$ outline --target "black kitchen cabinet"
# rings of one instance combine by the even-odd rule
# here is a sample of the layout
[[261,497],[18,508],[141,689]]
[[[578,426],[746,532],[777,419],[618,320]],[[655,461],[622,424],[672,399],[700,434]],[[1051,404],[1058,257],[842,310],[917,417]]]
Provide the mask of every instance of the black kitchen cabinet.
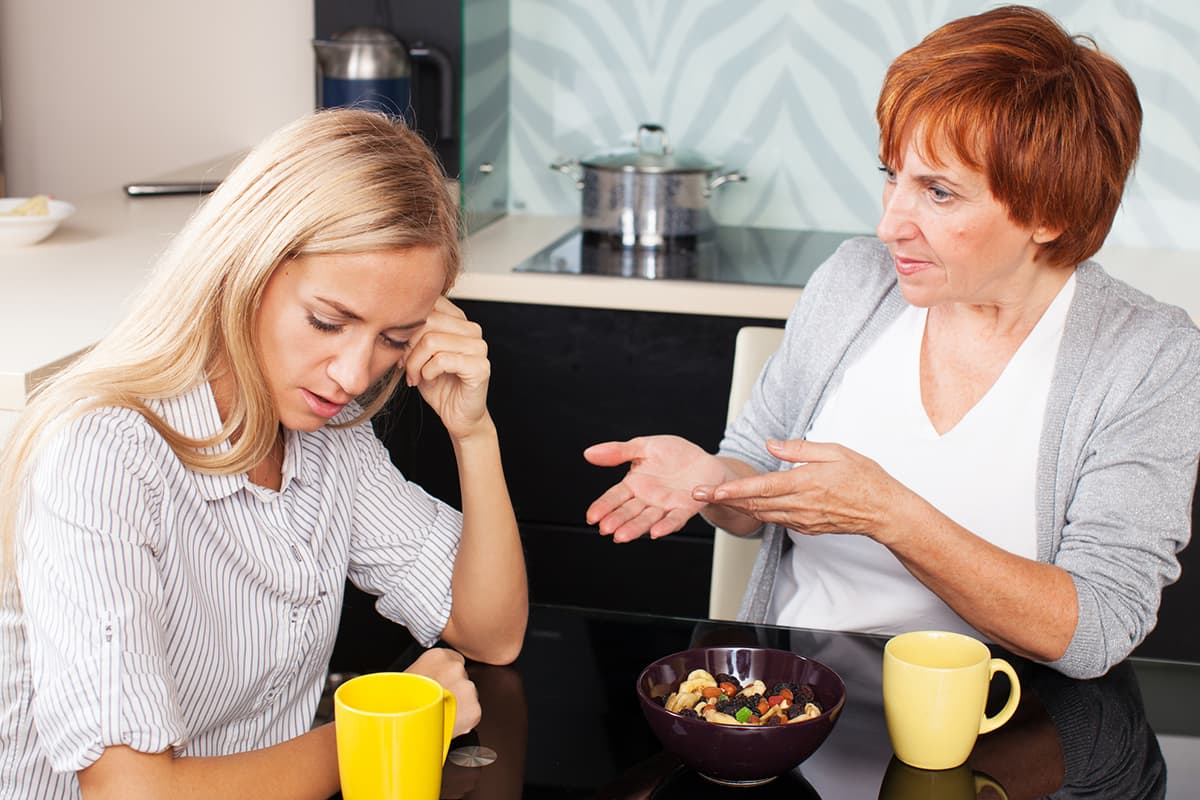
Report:
[[[663,572],[642,587],[621,582],[605,596],[587,593],[596,604],[632,610],[706,614],[712,528],[696,517],[679,534],[642,545],[615,545],[585,523],[586,507],[624,473],[624,468],[600,469],[585,462],[581,452],[592,443],[656,433],[676,434],[715,450],[724,429],[736,330],[749,323],[782,325],[783,321],[461,300],[463,311],[484,328],[493,372],[488,404],[498,427],[509,488],[526,543],[533,597],[538,601],[572,603],[585,599],[572,588],[580,571],[605,569],[640,571],[639,562],[662,562]],[[400,470],[456,507],[460,503],[456,470],[447,437],[437,418],[414,394],[397,402],[379,421],[377,429]],[[677,556],[688,576],[666,567]]]

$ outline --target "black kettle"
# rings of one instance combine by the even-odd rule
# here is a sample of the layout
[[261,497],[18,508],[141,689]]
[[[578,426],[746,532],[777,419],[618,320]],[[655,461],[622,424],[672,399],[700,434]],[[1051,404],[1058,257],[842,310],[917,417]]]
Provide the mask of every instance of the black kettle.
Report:
[[453,139],[453,90],[451,61],[440,49],[419,44],[409,47],[387,29],[373,26],[359,26],[334,34],[330,39],[313,41],[318,71],[318,88],[317,107],[324,108],[347,106],[363,107],[405,117],[411,127],[417,124],[413,117],[414,97],[426,89],[414,79],[413,62],[427,61],[435,68],[439,86],[438,121],[438,139]]

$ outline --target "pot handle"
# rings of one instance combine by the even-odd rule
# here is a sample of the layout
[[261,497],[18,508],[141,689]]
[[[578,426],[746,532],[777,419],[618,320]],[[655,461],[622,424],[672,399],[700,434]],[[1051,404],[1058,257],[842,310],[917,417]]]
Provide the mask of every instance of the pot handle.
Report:
[[663,126],[651,123],[644,123],[639,126],[636,136],[636,146],[639,153],[648,153],[652,152],[647,147],[645,142],[646,134],[658,134],[659,138],[659,149],[658,154],[666,155],[672,152],[667,132]]
[[553,162],[548,166],[551,170],[563,173],[574,180],[577,189],[582,189],[584,184],[582,177],[582,172],[579,168],[580,164],[578,159],[570,159],[563,161]]
[[739,171],[735,171],[718,175],[709,182],[708,187],[709,191],[714,190],[725,183],[730,182],[744,182],[749,179],[745,174]]

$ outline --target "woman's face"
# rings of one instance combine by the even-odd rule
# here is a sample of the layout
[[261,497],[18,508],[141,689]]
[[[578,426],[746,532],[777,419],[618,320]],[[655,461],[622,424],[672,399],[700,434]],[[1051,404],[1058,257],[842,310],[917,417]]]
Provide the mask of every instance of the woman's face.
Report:
[[992,195],[985,176],[950,155],[942,155],[945,165],[935,167],[926,162],[913,144],[914,136],[906,144],[902,168],[886,164],[882,215],[876,231],[893,256],[900,290],[908,303],[923,308],[945,303],[961,303],[991,305],[1019,304],[1037,280],[1042,266],[1033,262],[1039,243],[1049,240],[1044,230],[1022,227],[1012,221],[1005,206]]
[[281,263],[266,285],[257,317],[257,338],[269,389],[283,427],[298,430],[317,430],[407,355],[409,339],[418,332],[442,291],[445,279],[444,257],[440,248],[422,247],[366,253],[303,256]]

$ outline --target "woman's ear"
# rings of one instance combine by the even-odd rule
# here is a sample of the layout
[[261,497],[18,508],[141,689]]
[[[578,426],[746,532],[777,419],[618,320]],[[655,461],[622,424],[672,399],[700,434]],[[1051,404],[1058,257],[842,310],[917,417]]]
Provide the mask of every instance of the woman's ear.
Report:
[[1033,232],[1032,238],[1035,243],[1041,245],[1047,244],[1055,240],[1061,235],[1063,231],[1061,227],[1054,227],[1042,225],[1035,228]]

